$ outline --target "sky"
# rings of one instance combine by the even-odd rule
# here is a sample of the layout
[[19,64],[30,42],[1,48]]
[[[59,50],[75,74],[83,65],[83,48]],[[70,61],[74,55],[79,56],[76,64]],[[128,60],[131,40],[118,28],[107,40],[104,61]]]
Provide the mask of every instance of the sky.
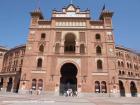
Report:
[[[34,10],[35,8],[39,6],[40,7],[43,14],[46,19],[50,19],[51,15],[52,9],[57,8],[55,9],[61,10],[65,5],[66,7],[69,3],[70,5],[71,0],[39,0],[39,4],[37,2],[38,0],[0,0],[0,44],[1,46],[5,46],[9,48],[11,48],[21,44],[25,44],[27,42],[28,32],[29,34],[30,16],[30,12]],[[80,10],[90,9],[91,14],[91,18],[97,21],[104,3],[106,5],[106,9],[110,9],[109,10],[114,12],[113,21],[113,25],[116,45],[122,45],[128,48],[139,51],[140,53],[140,4],[140,0],[73,0],[73,5],[78,6],[82,9]]]

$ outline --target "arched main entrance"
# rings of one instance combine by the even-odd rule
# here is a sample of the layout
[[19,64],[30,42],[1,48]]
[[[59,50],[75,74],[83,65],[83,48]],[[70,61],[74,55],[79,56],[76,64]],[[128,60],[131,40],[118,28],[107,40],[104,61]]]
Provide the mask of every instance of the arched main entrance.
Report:
[[76,66],[74,64],[70,63],[68,63],[64,64],[61,68],[60,73],[61,71],[60,84],[60,95],[63,95],[68,89],[72,89],[73,91],[77,91],[77,80],[76,75],[77,77],[77,71],[78,71]]

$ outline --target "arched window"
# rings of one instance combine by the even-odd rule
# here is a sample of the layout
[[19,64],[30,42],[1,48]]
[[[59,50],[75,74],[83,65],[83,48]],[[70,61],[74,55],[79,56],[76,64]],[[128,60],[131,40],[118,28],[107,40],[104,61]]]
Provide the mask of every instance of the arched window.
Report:
[[96,54],[100,55],[102,53],[101,48],[102,47],[98,46],[96,48]]
[[102,69],[103,69],[102,65],[102,61],[100,60],[98,60],[97,63],[97,69],[101,70]]
[[128,72],[128,76],[131,76],[131,74],[132,73]]
[[100,34],[96,34],[95,36],[96,40],[101,40],[101,38]]
[[23,60],[22,58],[20,64],[23,65]]
[[46,34],[44,33],[41,34],[41,39],[45,39],[46,38]]
[[65,52],[71,53],[75,52],[76,40],[75,42],[76,39],[74,34],[68,33],[70,34],[68,34],[65,36],[64,49]]
[[107,90],[106,83],[107,82],[103,81],[101,83],[101,87],[102,91],[101,89],[102,93],[107,93]]
[[121,54],[119,51],[119,56],[120,58]]
[[42,67],[42,59],[40,57],[37,62],[37,67],[40,68]]
[[121,66],[124,67],[124,63],[122,62],[121,61]]
[[131,72],[131,76],[133,76],[133,72]]
[[44,45],[40,45],[39,50],[39,51],[43,53],[44,51]]
[[127,63],[127,68],[129,68],[129,63]]
[[99,81],[95,81],[95,93],[100,93],[100,82]]
[[119,75],[123,74],[122,73],[119,69]]
[[135,63],[134,65],[134,69],[136,70],[137,69],[137,65]]
[[32,79],[32,89],[35,90],[36,90],[36,81],[37,83],[36,79]]
[[81,44],[80,47],[80,53],[85,53],[85,48],[84,44]]
[[43,80],[41,79],[39,79],[38,84],[38,89],[41,90],[43,89]]
[[125,75],[125,73],[126,72],[122,71],[122,75]]
[[120,67],[120,61],[118,61],[118,67]]
[[132,64],[130,63],[129,65],[132,70]]

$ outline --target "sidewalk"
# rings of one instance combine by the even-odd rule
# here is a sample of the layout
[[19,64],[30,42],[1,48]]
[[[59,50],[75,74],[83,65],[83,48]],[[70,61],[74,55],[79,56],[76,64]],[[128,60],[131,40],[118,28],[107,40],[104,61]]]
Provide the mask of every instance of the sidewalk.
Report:
[[24,95],[12,93],[6,93],[4,94],[0,94],[0,103],[1,101],[0,105],[26,105],[24,104],[29,105],[45,105],[49,104],[50,105],[50,104],[55,105],[140,105],[140,98],[134,97],[126,98],[128,97],[100,97],[92,96],[94,97],[89,96],[75,97],[70,97],[58,96],[46,94],[47,95]]

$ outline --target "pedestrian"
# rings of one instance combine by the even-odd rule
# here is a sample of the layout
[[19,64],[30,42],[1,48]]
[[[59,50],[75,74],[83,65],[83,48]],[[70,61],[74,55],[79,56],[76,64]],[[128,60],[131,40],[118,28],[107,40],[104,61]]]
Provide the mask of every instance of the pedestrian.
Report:
[[65,91],[67,92],[67,96],[69,96],[70,92],[69,94],[69,90]]
[[32,88],[29,89],[29,94],[32,95]]

